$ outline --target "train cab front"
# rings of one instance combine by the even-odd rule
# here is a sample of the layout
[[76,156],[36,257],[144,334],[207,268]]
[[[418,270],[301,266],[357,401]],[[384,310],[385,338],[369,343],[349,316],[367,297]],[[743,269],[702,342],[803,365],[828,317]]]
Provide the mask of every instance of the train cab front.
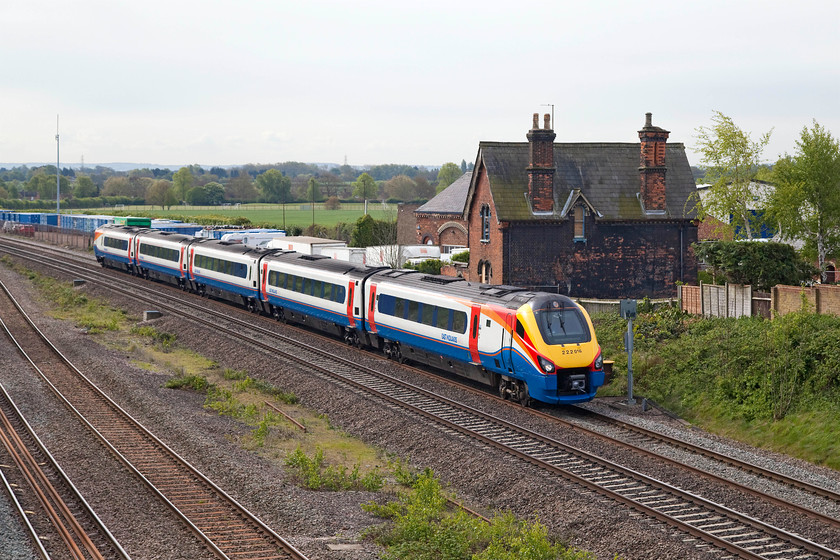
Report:
[[596,391],[604,382],[603,359],[590,317],[584,309],[566,296],[542,293],[520,308],[517,316],[522,326],[517,328],[525,331],[525,345],[532,353],[532,379],[528,379],[528,389],[531,397],[550,404],[570,404],[588,401],[594,398]]

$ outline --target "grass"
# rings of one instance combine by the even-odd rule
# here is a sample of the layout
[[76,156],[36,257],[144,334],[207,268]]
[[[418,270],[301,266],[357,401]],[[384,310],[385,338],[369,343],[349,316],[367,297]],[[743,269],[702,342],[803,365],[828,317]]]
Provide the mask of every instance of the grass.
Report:
[[434,473],[428,469],[413,479],[409,490],[398,493],[396,500],[383,505],[372,503],[364,504],[363,509],[375,515],[390,520],[389,524],[370,531],[367,536],[386,548],[383,558],[391,560],[415,559],[420,560],[594,560],[593,554],[570,548],[549,538],[546,527],[537,520],[529,521],[519,520],[510,513],[497,513],[489,524],[461,510],[453,508]]
[[[279,228],[290,228],[294,226],[305,228],[313,224],[313,213],[310,206],[305,203],[288,203],[285,208],[285,218],[282,205],[274,204],[252,204],[242,205],[238,208],[221,206],[179,206],[166,210],[148,205],[128,206],[121,208],[119,212],[126,215],[152,215],[157,218],[190,218],[211,216],[215,215],[228,220],[239,217],[247,218],[254,227],[261,226]],[[315,224],[327,227],[332,227],[339,223],[353,224],[364,215],[364,203],[346,203],[336,210],[325,210],[322,203],[315,203]],[[381,202],[368,202],[368,213],[376,220],[394,220],[396,216],[396,204],[388,204],[384,209]],[[74,209],[73,213],[107,214],[113,210],[106,208],[93,208],[89,209]]]
[[[840,318],[803,312],[786,315],[769,321],[757,318],[728,319],[702,318],[686,315],[674,309],[665,308],[639,315],[634,323],[634,397],[645,396],[709,431],[835,469],[840,470],[840,404],[840,372],[835,368],[840,356]],[[627,358],[622,339],[627,323],[616,315],[597,314],[592,317],[606,358],[615,360],[613,382],[599,390],[599,396],[623,396],[627,394]]]
[[[375,449],[331,426],[327,417],[300,406],[295,395],[268,382],[250,377],[246,371],[220,367],[217,363],[178,345],[175,334],[160,331],[150,325],[138,325],[123,312],[64,283],[18,268],[32,280],[44,298],[50,302],[55,316],[84,325],[103,344],[128,355],[146,373],[168,377],[163,386],[173,389],[194,391],[205,395],[204,408],[233,418],[250,429],[238,439],[244,447],[259,452],[271,460],[282,462],[304,487],[316,490],[342,491],[351,490],[378,491],[391,484],[412,486],[411,494],[399,494],[397,501],[385,506],[368,505],[369,510],[397,521],[390,530],[380,529],[377,538],[388,547],[388,558],[442,558],[511,559],[517,558],[585,560],[593,557],[549,541],[545,528],[537,522],[519,521],[510,514],[498,515],[490,526],[463,513],[449,511],[438,482],[429,471],[421,475],[415,473],[401,460],[387,460]],[[267,400],[306,427],[305,433],[265,404]],[[402,555],[406,551],[416,551],[420,554]],[[1,261],[14,267],[8,258]]]

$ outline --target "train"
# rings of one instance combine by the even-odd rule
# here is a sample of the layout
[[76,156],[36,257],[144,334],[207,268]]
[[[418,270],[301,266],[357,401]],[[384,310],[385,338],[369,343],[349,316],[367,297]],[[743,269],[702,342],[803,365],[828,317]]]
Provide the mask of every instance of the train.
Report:
[[281,321],[299,324],[340,337],[349,344],[375,350],[398,362],[412,361],[452,373],[495,388],[501,397],[527,406],[538,402],[556,406],[590,401],[604,382],[603,358],[589,314],[577,303],[563,295],[534,291],[512,286],[481,284],[454,277],[425,274],[414,270],[371,267],[325,257],[275,249],[269,249],[151,229],[110,224],[99,227],[94,234],[94,253],[99,264],[152,280],[168,283],[190,292],[231,302]]

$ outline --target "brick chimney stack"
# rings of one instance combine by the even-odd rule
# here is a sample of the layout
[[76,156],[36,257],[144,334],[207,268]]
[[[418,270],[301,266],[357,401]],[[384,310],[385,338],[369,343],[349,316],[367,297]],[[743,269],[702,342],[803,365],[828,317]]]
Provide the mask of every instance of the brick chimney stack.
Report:
[[539,116],[536,112],[533,116],[533,128],[526,134],[529,142],[528,191],[529,198],[533,212],[537,213],[546,212],[552,212],[554,208],[554,140],[556,136],[551,128],[550,117],[549,113],[544,115],[544,128],[539,128]]
[[639,174],[640,172],[640,199],[645,210],[649,212],[664,212],[666,208],[666,173],[667,169],[665,160],[666,144],[670,132],[661,128],[652,125],[652,113],[646,113],[646,120],[644,128],[638,132],[641,143]]

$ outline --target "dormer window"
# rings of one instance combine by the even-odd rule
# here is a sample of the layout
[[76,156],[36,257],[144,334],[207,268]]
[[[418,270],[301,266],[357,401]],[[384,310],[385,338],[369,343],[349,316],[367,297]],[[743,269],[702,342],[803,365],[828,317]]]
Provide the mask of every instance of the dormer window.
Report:
[[574,209],[574,241],[586,241],[585,232],[585,209],[583,205],[577,205]]
[[481,208],[480,213],[482,231],[481,242],[489,242],[490,238],[490,209],[489,205],[484,204]]

